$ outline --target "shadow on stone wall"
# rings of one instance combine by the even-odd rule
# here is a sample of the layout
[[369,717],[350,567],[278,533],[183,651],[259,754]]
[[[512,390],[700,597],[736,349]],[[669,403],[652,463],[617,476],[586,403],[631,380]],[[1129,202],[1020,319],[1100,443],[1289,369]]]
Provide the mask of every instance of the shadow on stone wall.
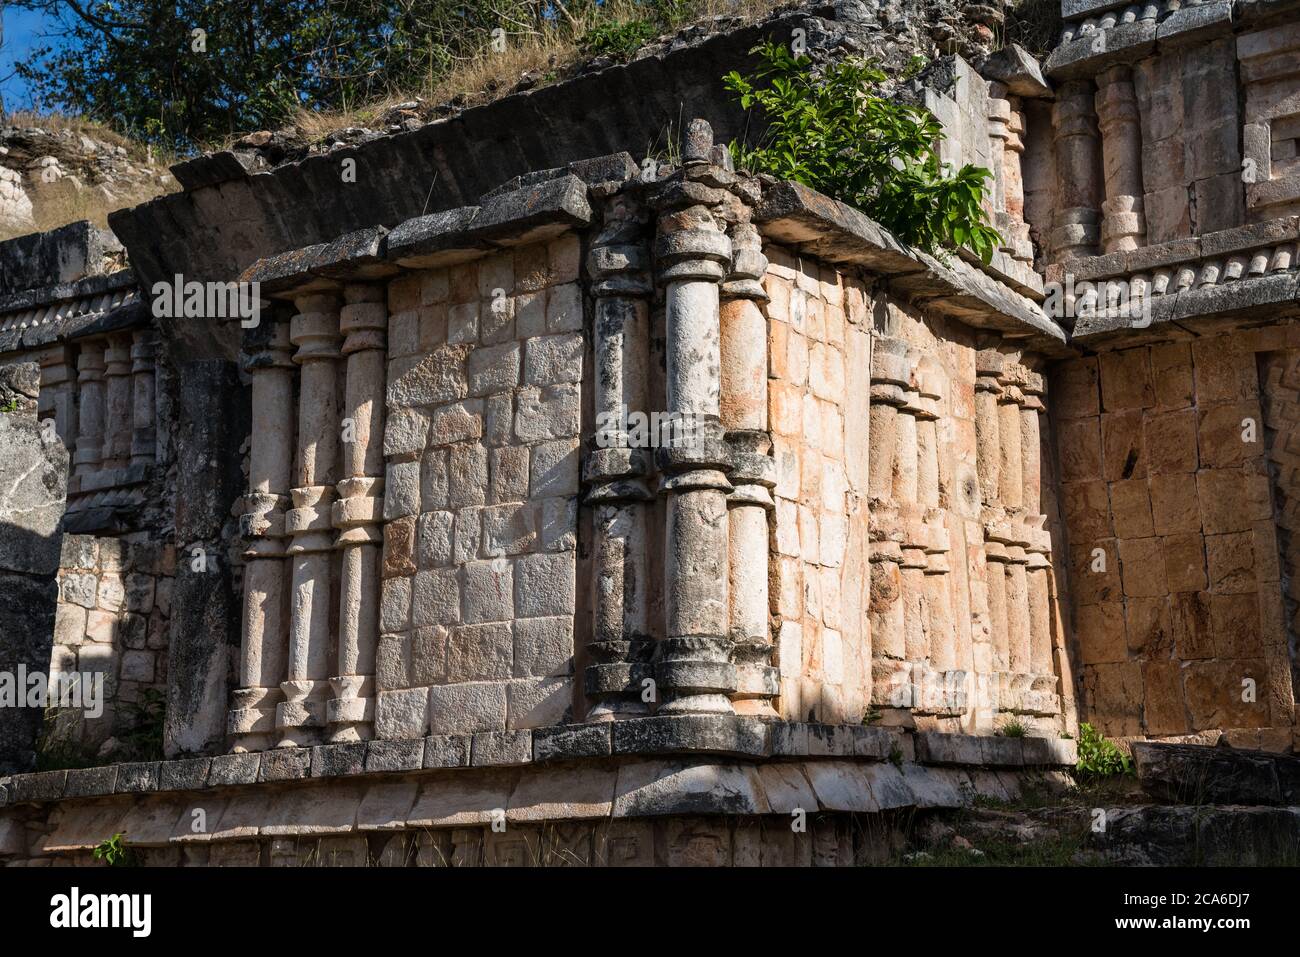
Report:
[[[42,725],[43,707],[27,707],[27,683],[17,686],[20,673],[45,675],[49,669],[58,594],[57,580],[68,474],[68,452],[52,428],[44,428],[29,410],[0,413],[0,774],[32,769],[35,759],[35,744]],[[0,392],[0,409],[15,403]]]

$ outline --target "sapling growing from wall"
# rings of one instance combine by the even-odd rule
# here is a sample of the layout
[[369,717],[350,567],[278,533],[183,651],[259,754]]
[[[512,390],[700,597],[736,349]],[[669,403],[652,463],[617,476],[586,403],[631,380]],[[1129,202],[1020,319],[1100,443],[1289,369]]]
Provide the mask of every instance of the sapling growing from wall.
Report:
[[989,224],[983,203],[989,170],[968,164],[955,171],[941,163],[935,146],[945,137],[940,123],[926,110],[876,93],[887,76],[865,59],[850,58],[816,70],[810,57],[793,55],[783,44],[768,42],[751,49],[762,61],[751,78],[733,71],[722,79],[727,88],[738,95],[742,108],[753,112],[751,128],[764,130],[755,145],[738,140],[730,144],[735,164],[743,169],[801,183],[859,209],[890,230],[901,241],[931,253],[965,247],[987,263],[1003,239]]

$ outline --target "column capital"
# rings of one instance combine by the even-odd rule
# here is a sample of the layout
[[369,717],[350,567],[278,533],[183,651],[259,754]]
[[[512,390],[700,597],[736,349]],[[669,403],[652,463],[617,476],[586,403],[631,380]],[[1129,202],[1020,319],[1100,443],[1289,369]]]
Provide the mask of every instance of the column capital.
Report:
[[731,230],[732,258],[730,271],[726,277],[722,291],[724,297],[749,299],[760,302],[768,301],[768,295],[762,284],[769,262],[762,252],[762,239],[756,227],[751,222],[741,222],[734,225]]
[[290,320],[290,341],[298,348],[292,359],[300,365],[317,360],[334,360],[340,358],[341,337],[339,323],[339,313],[340,307],[338,297],[332,294],[313,294],[300,297],[294,301],[298,311]]

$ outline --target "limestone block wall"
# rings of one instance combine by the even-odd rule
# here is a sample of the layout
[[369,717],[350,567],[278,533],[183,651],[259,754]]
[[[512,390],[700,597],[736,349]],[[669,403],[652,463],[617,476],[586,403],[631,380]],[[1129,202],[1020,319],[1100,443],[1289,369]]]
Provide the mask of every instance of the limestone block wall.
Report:
[[1293,686],[1294,637],[1288,518],[1296,477],[1288,462],[1295,385],[1294,334],[1277,326],[1101,352],[1063,363],[1053,373],[1063,509],[1068,527],[1073,608],[1083,698],[1079,715],[1110,735],[1163,737],[1220,731],[1237,746],[1289,747],[1295,718]]
[[[1300,110],[1296,97],[1300,25],[1260,11],[1221,5],[1174,3],[1100,11],[1064,8],[1067,23],[1061,44],[1046,61],[1046,72],[1055,82],[1055,98],[1048,127],[1037,107],[1029,113],[1026,167],[1030,170],[1027,215],[1051,262],[1123,253],[1296,214],[1300,207],[1300,172],[1296,168]],[[1049,176],[1038,175],[1044,164],[1055,171]]]
[[1235,39],[1244,91],[1243,161],[1253,173],[1246,184],[1246,203],[1250,222],[1300,213],[1300,96],[1296,93],[1300,82],[1300,23],[1285,23],[1245,33]]
[[1167,51],[1139,62],[1132,70],[1132,93],[1140,120],[1140,175],[1143,188],[1147,243],[1153,244],[1233,227],[1244,222],[1245,185],[1240,144],[1242,124],[1238,92],[1236,40],[1230,36],[1188,48]]
[[862,280],[768,246],[770,417],[777,474],[771,596],[781,669],[781,714],[839,721],[874,720],[931,730],[988,732],[1013,720],[1041,734],[1072,728],[1073,693],[1063,616],[1064,589],[1052,565],[1063,546],[1057,510],[1041,360],[873,291]]
[[388,423],[383,447],[387,457],[381,631],[376,658],[375,735],[384,738],[529,728],[558,723],[574,709],[574,639],[582,383],[586,369],[579,241],[573,234],[474,261],[405,275],[389,284]]
[[59,598],[55,617],[50,675],[79,675],[82,682],[103,675],[103,714],[93,718],[81,709],[62,709],[46,716],[46,750],[56,749],[62,744],[72,744],[91,755],[111,738],[136,729],[144,704],[140,694],[148,688],[164,695],[167,683],[171,593],[176,557],[174,547],[160,543],[146,533],[115,537],[67,534],[63,536],[58,580]]
[[776,470],[771,567],[771,613],[776,620],[781,714],[793,720],[858,722],[869,707],[871,692],[871,643],[866,613],[869,599],[868,486],[868,395],[865,386],[870,371],[871,337],[866,288],[861,280],[770,245],[764,251],[770,263],[763,285],[767,293],[769,419]]

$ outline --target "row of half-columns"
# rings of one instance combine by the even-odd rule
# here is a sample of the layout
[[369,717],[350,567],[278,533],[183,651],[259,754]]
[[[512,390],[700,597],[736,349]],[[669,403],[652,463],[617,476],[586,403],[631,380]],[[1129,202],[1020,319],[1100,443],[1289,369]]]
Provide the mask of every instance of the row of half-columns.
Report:
[[[682,173],[639,198],[612,196],[587,259],[594,304],[593,335],[596,438],[584,465],[593,520],[592,629],[584,678],[589,721],[642,714],[737,713],[773,715],[779,683],[773,661],[768,585],[769,520],[775,481],[767,422],[767,321],[759,305],[767,298],[761,282],[767,264],[745,203],[714,185],[730,176],[707,124],[695,120],[686,132]],[[663,381],[652,378],[650,303],[663,302]],[[668,422],[649,445],[629,440],[628,415]]]
[[324,741],[356,741],[372,736],[374,659],[378,637],[379,557],[382,545],[383,433],[387,312],[382,288],[359,284],[297,297],[292,318],[249,333],[247,369],[252,382],[253,423],[243,530],[247,541],[239,683],[227,726],[238,750],[312,745]]

